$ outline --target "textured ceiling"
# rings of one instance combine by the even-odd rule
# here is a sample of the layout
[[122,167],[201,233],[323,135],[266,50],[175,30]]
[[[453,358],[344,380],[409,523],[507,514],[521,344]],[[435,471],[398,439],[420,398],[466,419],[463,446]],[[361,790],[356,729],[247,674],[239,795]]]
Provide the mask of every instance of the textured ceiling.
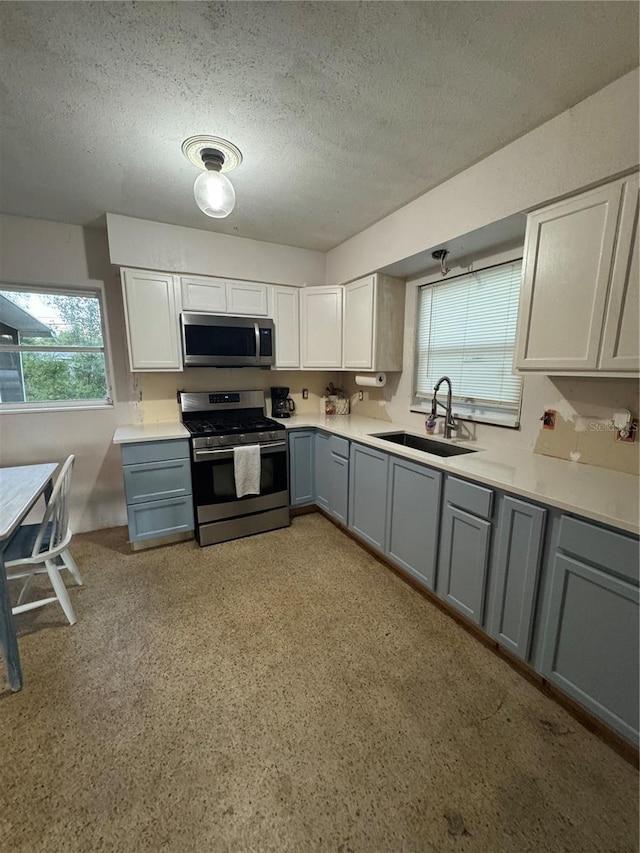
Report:
[[[107,211],[321,250],[330,248],[602,87],[638,65],[638,5],[633,2],[523,2],[243,2],[105,3],[23,2],[0,3],[2,120],[0,205],[2,212],[88,225]],[[210,220],[197,210],[191,191],[197,172],[182,156],[180,146],[184,138],[201,132],[227,137],[241,148],[245,162],[230,175],[237,192],[237,207],[227,220]]]

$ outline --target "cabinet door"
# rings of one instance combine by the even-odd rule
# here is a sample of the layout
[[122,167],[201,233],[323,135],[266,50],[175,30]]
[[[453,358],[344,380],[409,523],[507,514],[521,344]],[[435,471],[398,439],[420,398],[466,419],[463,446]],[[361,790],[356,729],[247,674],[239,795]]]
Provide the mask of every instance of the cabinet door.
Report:
[[315,458],[314,433],[310,431],[293,432],[289,434],[290,506],[308,505],[314,502]]
[[530,214],[527,220],[527,231],[519,312],[515,367],[526,370],[579,372],[597,369],[601,334],[611,268],[623,183],[617,182]]
[[122,269],[122,276],[124,303],[131,371],[182,371],[179,324],[179,304],[176,279],[170,274],[128,269]]
[[375,292],[375,276],[371,276],[349,284],[344,288],[344,314],[343,337],[344,368],[371,370],[374,366]]
[[387,544],[385,553],[396,563],[430,589],[434,589],[436,574],[441,482],[442,478],[441,472],[413,464],[392,456],[389,463],[389,476],[387,502]]
[[266,316],[268,312],[267,307],[267,288],[265,284],[236,281],[227,281],[227,313],[233,315]]
[[351,444],[349,484],[349,528],[378,550],[384,551],[385,543],[387,484],[388,465],[389,459],[388,455],[358,444]]
[[600,362],[602,370],[640,372],[640,334],[639,323],[640,301],[640,277],[638,235],[639,181],[637,175],[625,182],[622,209],[608,303]]
[[482,626],[483,618],[483,609],[490,541],[491,522],[476,517],[446,502],[444,507],[438,572],[437,591],[442,598],[475,623]]
[[123,466],[123,470],[126,500],[127,504],[142,503],[157,500],[188,496],[192,494],[190,463],[189,459],[177,459],[169,461],[149,462]]
[[542,671],[547,678],[631,741],[638,744],[638,720],[639,663],[638,650],[639,612],[639,594],[638,587],[558,551],[554,561],[550,612],[543,652]]
[[303,290],[301,296],[302,367],[308,369],[335,368],[340,369],[342,365],[342,317],[343,293],[341,287],[310,287]]
[[330,510],[333,516],[339,521],[346,526],[347,525],[348,511],[349,469],[349,460],[335,453],[331,453],[331,495]]
[[224,279],[200,277],[191,277],[181,276],[182,309],[186,311],[213,313],[225,313],[227,309],[226,284]]
[[535,601],[542,550],[546,510],[509,497],[503,500],[498,530],[492,584],[491,608],[488,618],[488,631],[499,643],[525,660],[528,659],[533,623]]
[[331,471],[330,466],[331,462],[330,439],[329,435],[322,433],[316,433],[315,440],[315,483],[316,503],[322,508],[329,511],[331,502]]
[[299,327],[300,323],[299,308],[299,289],[292,287],[270,287],[270,315],[274,321],[275,329],[275,368],[286,369],[296,369],[300,367],[300,342]]

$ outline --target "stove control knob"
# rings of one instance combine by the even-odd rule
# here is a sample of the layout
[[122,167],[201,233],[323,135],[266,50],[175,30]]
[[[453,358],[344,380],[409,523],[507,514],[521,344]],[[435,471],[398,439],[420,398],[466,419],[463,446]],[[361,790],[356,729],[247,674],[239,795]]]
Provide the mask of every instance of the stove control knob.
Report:
[[269,438],[270,440],[274,440],[277,439],[278,435],[279,434],[275,431],[269,433]]

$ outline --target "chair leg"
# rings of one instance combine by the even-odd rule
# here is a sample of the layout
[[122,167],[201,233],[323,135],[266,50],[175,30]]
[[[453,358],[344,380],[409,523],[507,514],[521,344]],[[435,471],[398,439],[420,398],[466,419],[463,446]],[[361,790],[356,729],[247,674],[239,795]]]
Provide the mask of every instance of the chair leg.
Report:
[[67,590],[61,576],[58,568],[52,560],[47,560],[46,565],[47,571],[52,585],[63,610],[70,624],[73,625],[77,620],[69,598]]
[[83,581],[76,563],[68,548],[60,554],[60,556],[65,565],[71,573],[77,584],[78,585],[83,585]]
[[22,605],[24,598],[33,579],[35,575],[35,573],[28,575],[25,581],[20,592],[19,596],[17,600],[16,606]]

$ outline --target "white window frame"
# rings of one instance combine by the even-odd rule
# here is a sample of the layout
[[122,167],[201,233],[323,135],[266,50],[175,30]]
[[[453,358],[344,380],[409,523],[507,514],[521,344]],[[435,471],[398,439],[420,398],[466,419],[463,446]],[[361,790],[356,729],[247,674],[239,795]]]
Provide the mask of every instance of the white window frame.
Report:
[[[102,351],[104,355],[107,396],[96,400],[30,401],[20,402],[0,403],[0,414],[20,414],[40,412],[83,411],[89,410],[112,409],[114,405],[113,388],[113,367],[109,345],[110,337],[106,307],[105,288],[103,283],[71,284],[59,284],[6,281],[0,280],[0,290],[28,293],[40,293],[52,295],[96,296],[99,303],[103,341],[103,346],[99,348],[91,347],[29,347],[28,350],[33,352],[42,351],[49,352],[53,351],[90,352]],[[0,352],[25,351],[21,346],[0,345]]]
[[[467,404],[455,395],[455,385],[453,389],[452,414],[458,420],[464,422],[479,423],[511,429],[520,429],[523,389],[523,377],[521,377],[519,403],[513,413],[506,413],[506,408],[486,402],[479,402],[473,406]],[[434,281],[421,283],[416,289],[414,347],[414,358],[412,388],[412,401],[410,411],[427,415],[431,412],[431,401],[422,396],[418,396],[418,368],[420,360],[419,347],[420,325],[420,295],[422,289],[452,282],[456,279],[464,277],[523,260],[521,254],[495,263],[448,278],[440,278]],[[447,387],[442,385],[437,398],[443,403],[446,396]],[[444,410],[438,406],[438,415],[442,417]]]

